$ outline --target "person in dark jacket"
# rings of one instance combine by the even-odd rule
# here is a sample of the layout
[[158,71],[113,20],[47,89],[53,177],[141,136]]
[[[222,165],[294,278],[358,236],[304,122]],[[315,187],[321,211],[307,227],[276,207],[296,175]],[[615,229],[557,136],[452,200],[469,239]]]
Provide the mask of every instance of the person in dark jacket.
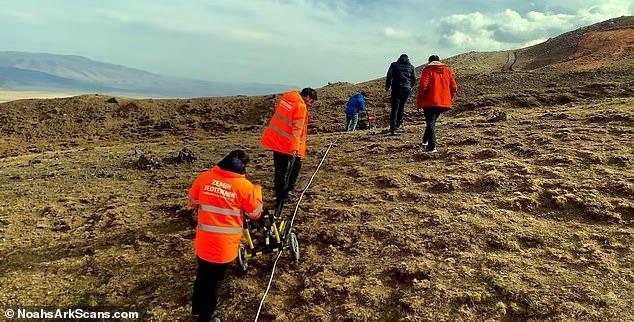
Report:
[[410,95],[412,88],[416,83],[415,71],[406,54],[402,54],[396,62],[391,63],[386,76],[385,91],[392,89],[391,96],[390,133],[392,135],[396,135],[396,132],[402,123],[404,112],[405,103]]
[[346,111],[345,131],[353,131],[356,129],[358,121],[358,116],[359,112],[363,111],[367,111],[366,102],[365,100],[366,94],[365,92],[360,92],[352,95],[349,99],[346,105]]

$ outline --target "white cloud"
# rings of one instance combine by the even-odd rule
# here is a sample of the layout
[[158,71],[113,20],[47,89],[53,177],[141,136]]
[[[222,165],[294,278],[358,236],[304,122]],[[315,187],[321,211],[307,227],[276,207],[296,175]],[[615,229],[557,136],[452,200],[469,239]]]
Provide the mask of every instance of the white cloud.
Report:
[[412,33],[408,31],[397,29],[390,27],[386,27],[384,30],[384,35],[388,37],[388,38],[403,39],[408,38],[412,36]]
[[440,19],[440,28],[443,32],[441,33],[440,40],[441,44],[448,47],[465,48],[471,48],[493,50],[502,49],[502,45],[493,39],[494,33],[488,27],[494,24],[494,20],[479,12],[462,15],[454,15]]
[[516,48],[541,42],[545,39],[582,26],[602,21],[617,16],[632,14],[630,2],[625,0],[608,0],[587,8],[580,8],[573,14],[558,13],[550,11],[545,12],[531,11],[523,15],[512,9],[507,9],[501,12],[485,14],[479,12],[451,15],[438,20],[441,34],[440,43],[447,46],[462,50],[495,50]]
[[584,21],[590,23],[602,21],[617,16],[632,15],[632,7],[634,6],[633,2],[626,0],[607,0],[589,8],[580,9],[578,13],[578,17]]
[[523,48],[528,47],[542,43],[548,40],[548,38],[542,38],[533,40],[520,44],[520,46],[518,47]]
[[[274,39],[272,34],[246,26],[241,26],[235,21],[231,23],[223,21],[219,18],[213,19],[203,12],[192,10],[188,10],[179,14],[174,14],[174,8],[167,6],[156,5],[144,7],[144,14],[127,13],[115,10],[102,8],[94,10],[97,14],[103,17],[117,22],[131,24],[136,23],[143,24],[158,29],[173,32],[189,34],[205,34],[215,38],[220,37],[229,38],[239,41],[265,41]],[[196,20],[196,24],[191,22]]]
[[36,22],[37,20],[36,16],[34,14],[27,12],[13,12],[9,14],[20,20],[27,22]]
[[242,82],[270,82],[318,86],[328,81],[362,81],[382,76],[390,62],[405,51],[415,65],[423,64],[431,53],[445,57],[472,50],[496,50],[521,47],[581,26],[632,12],[631,0],[500,0],[440,1],[431,8],[423,7],[420,0],[189,0],[176,1],[136,0],[81,1],[77,0],[42,1],[36,0],[1,0],[3,7],[0,11],[0,28],[13,31],[0,34],[0,44],[8,49],[76,54],[165,74],[221,81]]
[[21,23],[28,23],[33,24],[38,22],[38,18],[34,13],[23,11],[11,11],[9,10],[4,12],[0,13],[0,16],[4,16],[17,21]]

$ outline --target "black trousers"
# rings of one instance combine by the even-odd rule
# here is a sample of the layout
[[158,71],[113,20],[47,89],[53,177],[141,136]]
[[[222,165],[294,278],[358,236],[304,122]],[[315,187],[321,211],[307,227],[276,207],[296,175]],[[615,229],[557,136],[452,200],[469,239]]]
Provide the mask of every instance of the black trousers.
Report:
[[208,262],[200,258],[197,258],[198,264],[198,268],[193,290],[192,305],[192,314],[198,314],[198,321],[202,321],[209,322],[216,309],[221,285],[226,273],[229,263],[225,264],[220,264]]
[[[301,168],[301,160],[299,157],[295,158],[292,170],[290,167],[293,157],[294,156],[277,152],[273,153],[275,172],[274,180],[276,199],[276,204],[279,204],[286,196],[288,192],[294,190]],[[289,179],[288,186],[285,186],[287,173],[289,173]]]
[[423,142],[428,142],[427,149],[430,151],[436,149],[436,144],[435,125],[441,113],[445,112],[445,109],[435,108],[425,108],[424,111],[426,126],[425,131],[423,137]]
[[391,105],[390,122],[390,132],[393,133],[401,126],[403,119],[404,111],[406,102],[410,95],[411,89],[402,88],[404,89],[392,89],[390,101]]

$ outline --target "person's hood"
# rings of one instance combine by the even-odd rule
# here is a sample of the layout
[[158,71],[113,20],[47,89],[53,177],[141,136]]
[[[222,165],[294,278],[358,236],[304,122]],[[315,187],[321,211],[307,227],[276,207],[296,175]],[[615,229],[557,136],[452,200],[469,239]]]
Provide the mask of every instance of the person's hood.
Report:
[[297,102],[303,102],[303,100],[299,92],[297,91],[290,91],[284,94],[283,94],[281,99],[290,103]]
[[411,64],[409,59],[408,56],[404,55],[402,55],[398,58],[397,63],[406,64]]
[[427,68],[440,70],[446,68],[446,65],[443,63],[439,61],[434,61],[430,63],[429,63],[424,67]]

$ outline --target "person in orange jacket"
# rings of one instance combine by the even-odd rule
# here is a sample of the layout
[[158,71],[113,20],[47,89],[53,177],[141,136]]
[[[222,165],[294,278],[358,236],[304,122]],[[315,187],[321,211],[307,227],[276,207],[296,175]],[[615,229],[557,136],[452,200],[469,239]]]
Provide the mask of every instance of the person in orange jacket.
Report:
[[[276,203],[279,206],[289,192],[293,190],[301,169],[301,159],[305,158],[309,116],[308,109],[317,99],[317,91],[311,88],[304,88],[301,92],[295,91],[291,91],[283,94],[277,104],[274,115],[272,117],[268,126],[265,130],[261,139],[261,144],[265,147],[273,151],[273,155],[275,171],[274,179]],[[289,176],[288,186],[285,186],[286,176]],[[292,163],[293,167],[289,169]]]
[[262,193],[261,187],[252,183],[245,177],[246,167],[249,161],[249,157],[243,150],[234,150],[222,159],[216,166],[198,176],[189,190],[188,199],[188,205],[198,211],[196,234],[194,245],[198,264],[197,274],[193,289],[192,306],[192,314],[198,315],[198,321],[209,321],[215,312],[220,288],[229,264],[237,257],[240,243],[243,235],[243,221],[245,215],[251,219],[256,220],[261,216],[263,210]]
[[451,109],[453,99],[457,91],[457,84],[451,69],[441,62],[437,55],[433,55],[428,58],[429,63],[422,69],[421,74],[417,98],[417,106],[419,110],[423,109],[425,117],[426,125],[425,131],[423,137],[423,144],[429,152],[433,153],[437,152],[436,146],[435,125],[441,113],[445,112]]

